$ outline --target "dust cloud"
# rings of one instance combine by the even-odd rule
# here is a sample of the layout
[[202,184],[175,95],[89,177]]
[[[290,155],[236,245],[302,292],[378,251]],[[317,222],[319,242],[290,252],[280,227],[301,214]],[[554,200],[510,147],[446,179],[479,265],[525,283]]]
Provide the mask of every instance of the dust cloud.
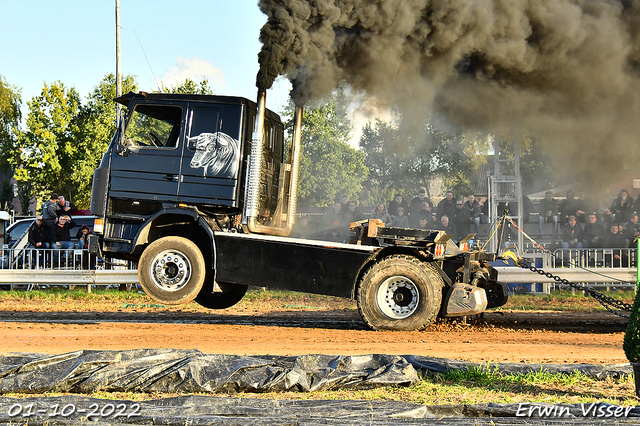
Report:
[[636,141],[640,130],[640,78],[640,0],[306,0],[259,0],[259,6],[268,19],[261,31],[262,50],[259,54],[260,69],[257,79],[258,88],[269,88],[278,76],[285,76],[293,83],[292,98],[298,104],[320,99],[344,82],[381,104],[395,107],[411,120],[437,112],[461,129],[494,131],[516,127],[544,138],[547,147],[572,171],[597,178],[596,168],[606,174],[636,165],[640,150]]

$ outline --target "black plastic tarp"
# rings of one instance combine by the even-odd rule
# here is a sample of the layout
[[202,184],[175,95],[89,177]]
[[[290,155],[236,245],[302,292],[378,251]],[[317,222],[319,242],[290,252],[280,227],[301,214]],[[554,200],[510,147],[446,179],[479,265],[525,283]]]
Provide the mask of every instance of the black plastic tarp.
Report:
[[226,391],[224,392],[306,391],[344,389],[363,389],[393,385],[410,385],[418,380],[416,369],[402,357],[390,355],[339,356],[335,355],[304,355],[295,357],[218,355],[205,354],[197,350],[142,349],[119,351],[96,351],[86,350],[56,355],[38,354],[12,354],[0,356],[0,392],[40,393],[53,391],[58,392],[88,393],[100,391],[121,392],[170,392],[189,393]]
[[[323,425],[371,426],[384,425],[589,425],[640,424],[640,409],[630,407],[621,407],[625,415],[604,417],[608,412],[615,413],[616,406],[598,405],[594,415],[590,404],[557,405],[539,404],[549,415],[540,418],[538,409],[534,411],[532,416],[527,415],[529,407],[516,404],[491,404],[427,406],[398,401],[308,400],[299,401],[216,397],[195,395],[136,402],[125,400],[109,400],[70,395],[61,397],[39,397],[19,399],[0,397],[0,421],[4,424],[57,425],[78,424],[93,421],[102,424],[204,425],[304,425],[308,426]],[[597,418],[599,406],[604,415]]]

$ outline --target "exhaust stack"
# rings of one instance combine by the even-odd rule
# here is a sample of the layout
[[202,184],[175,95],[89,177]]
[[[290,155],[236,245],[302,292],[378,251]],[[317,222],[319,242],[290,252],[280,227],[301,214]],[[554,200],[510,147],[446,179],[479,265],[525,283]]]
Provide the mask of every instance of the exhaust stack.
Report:
[[[282,236],[289,236],[294,223],[297,206],[297,190],[299,173],[301,129],[302,123],[302,107],[295,108],[293,138],[289,159],[292,163],[281,165],[285,167],[290,167],[290,175],[288,191],[280,191],[278,206],[284,206],[288,199],[288,205],[284,227],[262,225],[258,221],[260,193],[260,183],[262,179],[264,167],[264,123],[266,108],[266,91],[261,89],[258,92],[258,108],[256,119],[255,131],[252,136],[252,147],[250,156],[249,175],[247,181],[247,196],[245,200],[245,217],[249,232]],[[286,179],[279,184],[285,186]],[[277,208],[277,212],[283,209]]]

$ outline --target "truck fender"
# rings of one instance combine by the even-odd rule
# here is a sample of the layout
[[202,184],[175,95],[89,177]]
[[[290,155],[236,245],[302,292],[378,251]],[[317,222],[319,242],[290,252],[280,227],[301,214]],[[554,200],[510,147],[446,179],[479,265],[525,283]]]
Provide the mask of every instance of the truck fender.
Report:
[[195,210],[182,208],[167,208],[155,213],[146,220],[140,227],[137,232],[133,242],[133,248],[132,252],[141,252],[143,246],[152,242],[150,235],[154,225],[161,223],[169,223],[187,219],[189,221],[197,224],[204,232],[211,244],[211,255],[210,264],[215,272],[216,266],[216,255],[214,233],[211,223],[204,217],[200,215]]

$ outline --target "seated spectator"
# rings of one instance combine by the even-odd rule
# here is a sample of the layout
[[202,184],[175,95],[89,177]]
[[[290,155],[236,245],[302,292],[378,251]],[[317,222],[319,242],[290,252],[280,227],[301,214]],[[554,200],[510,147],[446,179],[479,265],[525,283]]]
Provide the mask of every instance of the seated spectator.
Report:
[[612,266],[616,267],[620,266],[621,254],[620,248],[624,248],[626,243],[620,227],[616,222],[613,222],[609,231],[605,233],[602,246],[604,248],[610,248],[614,249],[611,254],[605,253],[605,266],[611,267]]
[[437,219],[439,222],[441,218],[444,214],[450,217],[450,219],[454,215],[456,207],[456,198],[453,196],[453,192],[450,190],[448,190],[444,199],[439,202],[437,208]]
[[409,222],[408,217],[404,215],[404,208],[402,207],[398,207],[396,213],[396,215],[388,226],[390,227],[403,228],[409,228]]
[[564,227],[562,235],[563,241],[563,249],[576,248],[582,248],[584,238],[583,231],[580,224],[578,224],[575,216],[571,215],[568,219],[568,223]]
[[421,209],[419,213],[419,217],[421,222],[423,218],[427,220],[428,223],[431,227],[431,225],[434,221],[434,216],[433,207],[426,201],[421,204]]
[[634,201],[626,189],[622,189],[619,193],[618,196],[611,206],[610,210],[613,216],[612,220],[618,224],[624,226],[628,221],[633,208]]
[[627,225],[626,230],[626,235],[625,237],[628,242],[628,247],[635,247],[634,243],[637,237],[640,236],[640,225],[639,218],[638,214],[635,212],[631,214],[630,219]]
[[74,245],[78,249],[88,249],[89,237],[91,235],[95,235],[90,229],[88,225],[82,225],[80,229],[76,232],[76,237],[79,241]]
[[584,238],[584,246],[591,248],[596,248],[601,247],[602,241],[604,234],[604,227],[597,219],[596,213],[594,211],[588,215],[588,221],[585,225],[583,232]]
[[379,203],[376,207],[371,213],[371,218],[374,219],[378,219],[384,222],[385,226],[391,222],[392,220],[390,216],[387,211],[384,203]]
[[440,219],[440,225],[437,229],[437,230],[444,231],[446,234],[451,235],[453,240],[457,242],[458,240],[459,242],[459,237],[458,232],[454,224],[450,223],[449,217],[447,215],[443,215]]
[[337,201],[331,206],[333,207],[329,207],[325,220],[325,229],[331,228],[336,220],[342,225],[343,223],[343,215],[342,206],[341,202]]
[[450,220],[455,227],[455,228],[461,236],[466,236],[469,232],[471,220],[470,218],[468,209],[465,208],[463,200],[456,200],[456,209],[454,213],[453,218]]
[[342,243],[346,243],[347,237],[343,229],[342,225],[340,221],[337,220],[332,223],[332,228],[324,232],[323,236],[323,240],[333,242]]
[[557,201],[553,198],[551,190],[545,193],[545,197],[540,203],[540,211],[538,231],[538,236],[541,236],[543,233],[543,224],[546,222],[553,222],[553,234],[554,236],[558,234],[558,216]]
[[291,232],[290,236],[294,238],[298,238],[307,239],[312,238],[313,233],[314,233],[312,228],[309,223],[309,217],[303,216],[295,223]]
[[558,207],[558,214],[560,223],[563,225],[567,224],[570,216],[575,216],[578,222],[584,222],[584,218],[585,212],[583,209],[582,201],[575,198],[574,192],[572,190],[568,190],[566,194],[566,199],[561,201]]
[[55,249],[61,249],[68,250],[74,248],[74,244],[71,240],[70,233],[71,228],[75,227],[75,222],[67,215],[63,215],[58,218],[56,225],[51,229],[50,234],[51,247]]
[[356,201],[348,201],[346,209],[343,214],[343,220],[345,224],[346,229],[348,230],[351,223],[362,219],[361,215],[357,212],[356,207]]
[[30,229],[28,235],[28,240],[32,247],[40,249],[45,249],[50,248],[50,242],[49,238],[50,230],[48,226],[44,223],[42,214],[36,217],[36,218],[34,223]]
[[418,195],[412,199],[409,205],[408,216],[411,227],[415,228],[419,227],[420,220],[422,215],[423,204],[427,202],[429,213],[433,207],[433,204],[430,199],[426,196],[427,192],[426,187],[421,187],[418,191]]
[[392,219],[397,215],[397,209],[401,206],[406,213],[409,209],[401,194],[397,193],[399,194],[396,194],[393,200],[389,202],[389,206],[388,206],[387,210]]
[[480,229],[480,224],[486,222],[485,216],[482,210],[484,208],[477,199],[476,201],[474,194],[470,194],[464,204],[464,208],[468,211],[470,223],[473,223],[474,227],[474,232],[479,235]]
[[426,217],[421,217],[420,220],[419,229],[427,229],[427,230],[432,228],[430,225],[430,224]]

